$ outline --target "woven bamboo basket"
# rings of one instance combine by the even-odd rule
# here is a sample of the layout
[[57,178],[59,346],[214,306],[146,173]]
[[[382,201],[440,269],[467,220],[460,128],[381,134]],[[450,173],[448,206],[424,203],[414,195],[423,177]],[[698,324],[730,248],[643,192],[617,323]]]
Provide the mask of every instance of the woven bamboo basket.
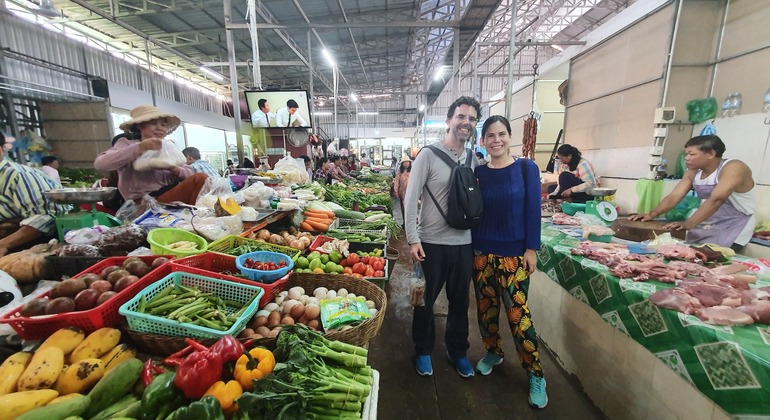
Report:
[[[366,346],[371,339],[377,335],[382,325],[387,307],[387,299],[385,291],[368,281],[345,275],[338,275],[306,273],[293,273],[283,286],[284,290],[296,286],[300,286],[310,293],[317,287],[325,287],[331,289],[337,289],[344,288],[358,296],[364,296],[368,299],[373,301],[378,309],[377,315],[347,330],[336,330],[325,333],[327,339],[340,341],[359,346]],[[166,356],[182,349],[187,346],[183,337],[175,337],[135,332],[128,329],[124,322],[122,329],[130,338],[139,349],[151,355]],[[257,344],[271,349],[275,347],[275,338],[255,340]],[[212,345],[216,339],[202,341],[204,345]]]

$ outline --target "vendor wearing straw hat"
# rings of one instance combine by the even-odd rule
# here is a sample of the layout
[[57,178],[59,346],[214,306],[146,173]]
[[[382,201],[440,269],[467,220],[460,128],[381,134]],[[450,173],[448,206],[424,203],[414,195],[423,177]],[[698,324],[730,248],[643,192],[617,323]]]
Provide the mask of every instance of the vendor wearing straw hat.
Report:
[[188,166],[171,165],[167,168],[136,171],[132,163],[146,151],[161,149],[164,139],[180,125],[180,119],[174,115],[161,112],[158,108],[148,105],[142,105],[130,110],[131,119],[121,124],[120,128],[124,131],[124,135],[115,142],[112,148],[98,155],[93,166],[99,171],[106,172],[118,170],[118,188],[122,196],[126,199],[138,200],[148,194],[163,203],[180,202],[193,205],[207,178],[206,174],[196,173]]

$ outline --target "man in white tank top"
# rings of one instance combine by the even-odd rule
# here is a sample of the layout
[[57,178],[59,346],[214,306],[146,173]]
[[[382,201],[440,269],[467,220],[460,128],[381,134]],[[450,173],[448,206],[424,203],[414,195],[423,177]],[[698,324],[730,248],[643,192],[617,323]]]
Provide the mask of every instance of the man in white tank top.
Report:
[[686,241],[694,243],[712,243],[738,249],[749,243],[755,224],[754,212],[755,204],[753,189],[755,185],[750,168],[742,161],[721,158],[726,148],[721,139],[715,135],[705,135],[692,138],[685,145],[685,160],[687,170],[683,178],[669,195],[665,197],[655,209],[648,214],[631,216],[631,220],[649,221],[675,207],[690,190],[694,190],[702,201],[700,208],[686,221],[669,223],[665,227],[669,229],[687,231]]

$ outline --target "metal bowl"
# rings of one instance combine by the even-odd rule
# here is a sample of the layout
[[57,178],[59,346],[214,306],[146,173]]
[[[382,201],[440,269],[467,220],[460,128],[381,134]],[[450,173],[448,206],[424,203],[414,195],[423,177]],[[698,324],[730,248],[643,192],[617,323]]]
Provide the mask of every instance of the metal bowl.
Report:
[[617,190],[616,188],[600,188],[597,187],[593,188],[587,188],[586,193],[592,196],[609,196],[615,194]]
[[113,197],[117,192],[117,188],[113,187],[103,187],[99,188],[65,188],[50,190],[42,193],[51,201],[58,203],[74,204],[87,203],[93,203],[105,200]]

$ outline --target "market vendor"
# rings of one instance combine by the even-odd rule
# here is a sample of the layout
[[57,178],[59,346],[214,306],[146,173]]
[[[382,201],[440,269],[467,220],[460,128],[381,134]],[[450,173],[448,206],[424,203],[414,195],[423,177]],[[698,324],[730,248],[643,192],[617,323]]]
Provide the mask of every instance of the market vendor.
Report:
[[600,179],[595,173],[592,165],[589,161],[582,157],[582,153],[575,147],[568,144],[564,144],[557,149],[557,156],[559,163],[555,173],[558,178],[557,183],[547,188],[551,198],[561,198],[568,199],[576,203],[584,203],[594,198],[585,192],[589,188],[600,187]]
[[119,125],[125,135],[116,141],[113,147],[97,156],[93,167],[100,172],[118,171],[118,189],[125,199],[139,200],[145,195],[149,195],[164,203],[181,202],[193,205],[208,176],[203,173],[196,173],[188,166],[169,165],[166,169],[154,169],[139,171],[134,169],[133,162],[147,151],[161,149],[164,139],[180,125],[180,119],[174,115],[162,112],[154,106],[143,105],[130,110],[131,119]]
[[685,145],[685,160],[687,171],[671,193],[662,200],[654,210],[647,214],[641,214],[630,217],[631,220],[649,221],[672,209],[693,189],[702,201],[700,207],[686,221],[669,223],[664,228],[687,231],[686,240],[692,243],[713,243],[738,250],[749,242],[755,225],[754,210],[755,212],[754,185],[751,169],[742,161],[722,158],[726,148],[721,139],[715,135],[704,135],[692,138]]
[[58,188],[61,186],[40,171],[14,162],[5,158],[6,144],[6,137],[0,131],[0,180],[0,232],[0,257],[12,252],[20,251],[23,246],[49,239],[56,234],[55,217],[65,214],[73,208],[69,205],[57,204],[46,199],[42,192]]

